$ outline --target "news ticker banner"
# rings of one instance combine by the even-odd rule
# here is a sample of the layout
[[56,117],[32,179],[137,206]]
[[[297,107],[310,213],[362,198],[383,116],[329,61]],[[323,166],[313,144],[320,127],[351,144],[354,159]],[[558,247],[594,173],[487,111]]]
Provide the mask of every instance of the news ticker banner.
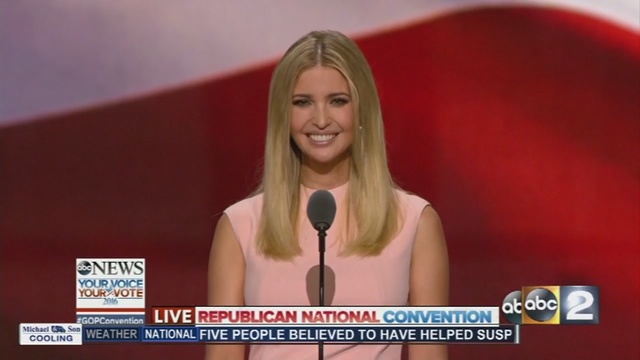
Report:
[[[144,343],[237,343],[241,342],[264,343],[316,343],[320,341],[328,343],[468,343],[519,344],[519,325],[499,325],[499,307],[246,307],[189,307],[169,306],[152,308],[152,323],[146,325],[31,324],[20,324],[20,340],[22,345],[64,345],[135,342]],[[87,318],[89,323],[98,324],[101,318]]]
[[117,325],[130,324],[143,325],[145,321],[145,258],[78,258],[76,262],[76,317],[77,323],[84,324],[90,323],[108,325]]
[[[104,318],[99,314],[85,318],[87,324],[98,324],[102,325],[64,324],[20,324],[20,344],[25,345],[76,345],[80,344],[133,342],[146,343],[235,343],[242,342],[265,343],[313,343],[322,341],[328,343],[465,343],[516,344],[520,342],[519,324],[500,325],[500,308],[495,307],[296,307],[232,307],[164,306],[151,308],[151,325],[116,325],[112,322],[103,323]],[[513,292],[504,299],[501,309],[510,321],[520,321],[524,324],[597,324],[599,320],[599,288],[594,286],[538,286],[534,287],[523,287],[522,291]]]
[[251,325],[233,325],[203,326],[187,325],[103,326],[75,324],[20,324],[20,345],[76,345],[132,343],[153,344],[246,343],[295,344],[311,344],[321,342],[329,344],[348,343],[366,344],[385,343],[403,343],[440,344],[444,343],[471,344],[519,344],[520,340],[519,326],[512,324],[505,325],[477,326],[450,325],[446,326],[424,325],[396,326],[362,325],[317,325],[313,326]]

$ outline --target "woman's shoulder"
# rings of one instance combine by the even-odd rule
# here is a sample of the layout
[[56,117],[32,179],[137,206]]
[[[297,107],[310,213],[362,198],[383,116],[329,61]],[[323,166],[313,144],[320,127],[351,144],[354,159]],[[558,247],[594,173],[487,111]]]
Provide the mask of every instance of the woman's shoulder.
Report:
[[245,219],[248,217],[258,217],[262,209],[263,196],[260,192],[259,194],[255,194],[236,202],[225,209],[224,212],[231,220],[236,220]]
[[427,206],[431,205],[429,201],[418,195],[409,191],[400,188],[396,188],[395,191],[398,201],[399,205],[402,209],[411,210],[416,210],[420,212]]

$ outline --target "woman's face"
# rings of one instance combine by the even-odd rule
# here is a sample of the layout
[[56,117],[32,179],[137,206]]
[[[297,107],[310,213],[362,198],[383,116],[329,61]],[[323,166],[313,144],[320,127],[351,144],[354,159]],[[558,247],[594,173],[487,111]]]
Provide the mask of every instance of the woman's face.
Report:
[[294,87],[292,98],[291,126],[290,131],[293,139],[303,154],[303,162],[309,165],[315,164],[326,165],[335,164],[349,157],[349,149],[354,139],[354,113],[350,90],[346,80],[339,71],[330,67],[317,66],[306,70],[301,73]]

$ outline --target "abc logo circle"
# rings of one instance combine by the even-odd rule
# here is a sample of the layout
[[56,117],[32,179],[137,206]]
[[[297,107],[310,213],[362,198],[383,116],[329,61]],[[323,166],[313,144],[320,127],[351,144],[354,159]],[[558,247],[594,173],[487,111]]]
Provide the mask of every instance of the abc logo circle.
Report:
[[554,294],[547,289],[539,288],[528,293],[525,300],[524,309],[529,317],[535,321],[544,322],[550,320],[556,313],[558,309],[558,300]]
[[508,294],[504,299],[501,308],[502,312],[509,322],[516,324],[522,324],[522,305],[521,301],[522,297],[522,293],[519,289]]
[[92,266],[89,262],[85,261],[83,261],[79,263],[77,267],[77,272],[82,275],[87,275],[91,272],[92,268]]

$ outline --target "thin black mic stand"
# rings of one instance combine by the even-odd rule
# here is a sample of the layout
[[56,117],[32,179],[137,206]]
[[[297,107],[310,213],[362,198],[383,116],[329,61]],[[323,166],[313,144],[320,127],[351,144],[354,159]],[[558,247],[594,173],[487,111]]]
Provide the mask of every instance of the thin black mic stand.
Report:
[[[318,232],[319,246],[319,304],[322,308],[325,305],[324,302],[325,297],[324,297],[325,259],[326,228],[325,226],[321,226]],[[323,342],[319,340],[318,347],[318,360],[324,360],[324,351]]]
[[[314,229],[318,231],[319,245],[319,306],[324,307],[324,289],[325,267],[324,262],[326,236],[326,232],[331,226],[335,218],[336,212],[336,204],[335,199],[329,191],[325,190],[318,190],[311,195],[307,206],[307,215]],[[324,354],[323,341],[318,341],[318,354],[319,360],[324,360]]]
[[325,300],[324,291],[324,277],[325,273],[324,269],[325,265],[324,266],[325,260],[325,250],[326,234],[325,230],[321,230],[318,232],[319,244],[319,264],[320,268],[319,277],[319,306],[324,306],[324,298]]

